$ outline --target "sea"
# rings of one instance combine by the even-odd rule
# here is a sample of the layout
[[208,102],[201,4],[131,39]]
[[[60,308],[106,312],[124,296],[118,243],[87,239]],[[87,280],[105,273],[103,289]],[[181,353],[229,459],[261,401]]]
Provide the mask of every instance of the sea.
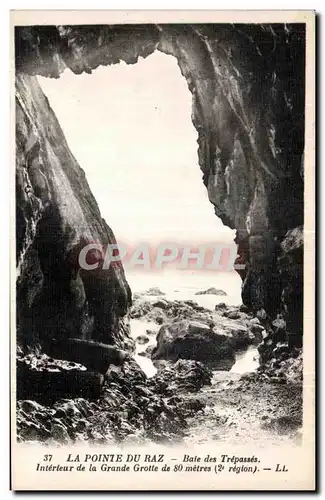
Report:
[[[206,271],[174,270],[168,270],[140,272],[130,271],[125,274],[133,293],[142,293],[150,288],[157,287],[164,293],[167,300],[193,300],[203,307],[214,310],[216,303],[223,302],[228,305],[239,305],[242,303],[241,298],[241,288],[242,282],[240,276],[235,271],[219,272]],[[224,291],[227,295],[195,295],[197,292],[206,290],[212,287]]]

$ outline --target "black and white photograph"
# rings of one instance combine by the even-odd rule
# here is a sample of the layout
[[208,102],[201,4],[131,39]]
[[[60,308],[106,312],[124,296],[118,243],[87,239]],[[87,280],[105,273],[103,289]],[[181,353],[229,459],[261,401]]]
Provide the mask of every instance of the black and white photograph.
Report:
[[[313,490],[314,478],[314,220],[314,14],[311,10],[281,17],[281,11],[264,11],[263,22],[252,12],[245,22],[215,13],[187,21],[185,16],[158,16],[150,22],[132,22],[132,14],[119,17],[83,12],[82,22],[53,13],[53,24],[38,11],[30,11],[24,23],[23,11],[12,17],[13,96],[13,148],[12,281],[12,464],[14,489],[77,489],[82,488],[110,490],[267,489]],[[305,457],[304,472],[293,464],[299,454]],[[287,450],[293,461],[285,460]]]

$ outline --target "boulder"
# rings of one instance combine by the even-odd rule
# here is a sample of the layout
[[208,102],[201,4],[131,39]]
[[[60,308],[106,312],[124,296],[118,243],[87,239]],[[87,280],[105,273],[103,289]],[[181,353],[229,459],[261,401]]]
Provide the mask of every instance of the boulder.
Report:
[[147,335],[142,334],[142,335],[137,336],[136,341],[137,343],[142,345],[148,343],[149,341],[149,339]]
[[133,304],[131,308],[130,313],[131,318],[136,319],[140,318],[148,314],[151,310],[153,306],[151,305],[153,304],[148,301],[142,300],[137,299]]
[[167,309],[169,304],[169,302],[163,299],[160,299],[152,303],[152,306],[155,307],[163,309]]
[[218,311],[220,309],[225,310],[223,309],[227,309],[227,305],[223,302],[216,304],[215,309],[216,310]]
[[106,373],[110,365],[113,364],[117,366],[122,365],[129,356],[127,352],[117,348],[114,346],[92,341],[75,338],[66,338],[64,339],[52,339],[48,345],[49,353],[54,357],[63,360],[71,361],[82,364],[90,370],[104,374]]
[[206,310],[203,306],[199,305],[196,301],[192,300],[185,300],[183,303],[180,301],[177,302],[181,305],[183,304],[188,307],[188,306],[194,310],[195,311],[204,311]]
[[223,314],[223,316],[227,317],[234,320],[242,318],[241,317],[241,313],[237,310],[232,310],[228,311],[225,311]]
[[157,332],[154,330],[150,329],[146,329],[146,334],[151,336],[156,335]]
[[197,361],[180,359],[175,364],[167,363],[158,370],[158,374],[154,377],[154,382],[158,387],[167,386],[167,390],[174,394],[178,392],[185,393],[198,391],[205,385],[211,385],[212,371],[202,363]]
[[151,310],[146,316],[146,320],[155,322],[157,324],[162,325],[166,320],[166,316],[164,312],[161,308],[153,307]]
[[216,333],[214,329],[203,323],[197,321],[181,320],[161,327],[157,336],[157,346],[154,350],[152,356],[153,360],[163,359],[173,361],[180,359],[188,359],[205,362],[215,366],[216,369],[230,369],[235,362],[234,346],[231,338],[227,336]]
[[226,318],[220,318],[220,322],[216,323],[214,327],[214,331],[220,332],[228,337],[232,345],[235,350],[241,350],[245,348],[249,345],[256,343],[256,335],[250,331],[248,327],[244,324],[237,321]]

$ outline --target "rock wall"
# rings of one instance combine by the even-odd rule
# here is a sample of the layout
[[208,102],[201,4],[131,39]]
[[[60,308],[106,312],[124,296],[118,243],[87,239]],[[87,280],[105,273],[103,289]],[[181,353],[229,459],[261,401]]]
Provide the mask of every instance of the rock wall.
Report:
[[78,250],[87,242],[114,243],[115,239],[112,231],[101,217],[99,209],[86,180],[85,175],[70,151],[58,122],[35,76],[19,73],[16,80],[16,195],[17,277],[17,317],[18,339],[22,344],[34,344],[40,341],[44,344],[53,338],[70,337],[81,337],[124,346],[127,339],[127,327],[122,322],[131,301],[131,293],[122,268],[116,267],[106,270],[84,271],[78,267]]
[[[300,337],[302,330],[302,316],[298,309],[302,303],[303,205],[304,99],[305,29],[303,24],[246,25],[214,24],[195,25],[51,26],[16,27],[17,117],[17,207],[18,319],[24,337],[30,331],[58,329],[85,330],[96,339],[114,342],[118,339],[120,322],[128,307],[130,293],[122,270],[113,271],[109,276],[94,276],[90,281],[78,272],[73,274],[66,262],[71,249],[85,240],[114,241],[112,232],[103,220],[82,172],[69,150],[59,125],[35,79],[36,74],[58,78],[66,66],[78,74],[91,71],[101,65],[115,64],[121,60],[133,64],[157,50],[175,56],[193,97],[192,119],[198,134],[198,157],[209,198],[222,222],[237,231],[238,262],[247,265],[240,273],[243,279],[243,302],[253,310],[263,309],[273,318],[279,310],[285,313],[290,333]],[[292,235],[300,233],[292,246]],[[49,322],[44,324],[44,309]]]

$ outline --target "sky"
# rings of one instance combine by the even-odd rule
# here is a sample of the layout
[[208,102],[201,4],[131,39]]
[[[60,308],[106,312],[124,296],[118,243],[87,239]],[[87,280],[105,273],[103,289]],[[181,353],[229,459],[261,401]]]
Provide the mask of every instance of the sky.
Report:
[[185,241],[195,244],[213,241],[232,243],[235,233],[224,226],[214,213],[213,205],[209,202],[206,189],[202,181],[202,173],[198,165],[197,148],[197,133],[191,121],[191,94],[174,57],[156,51],[146,59],[140,58],[137,64],[127,65],[123,62],[113,66],[97,68],[92,74],[75,75],[68,69],[57,79],[37,77],[62,127],[71,151],[85,172],[88,182],[100,208],[103,217],[113,230],[118,241],[138,242]]

